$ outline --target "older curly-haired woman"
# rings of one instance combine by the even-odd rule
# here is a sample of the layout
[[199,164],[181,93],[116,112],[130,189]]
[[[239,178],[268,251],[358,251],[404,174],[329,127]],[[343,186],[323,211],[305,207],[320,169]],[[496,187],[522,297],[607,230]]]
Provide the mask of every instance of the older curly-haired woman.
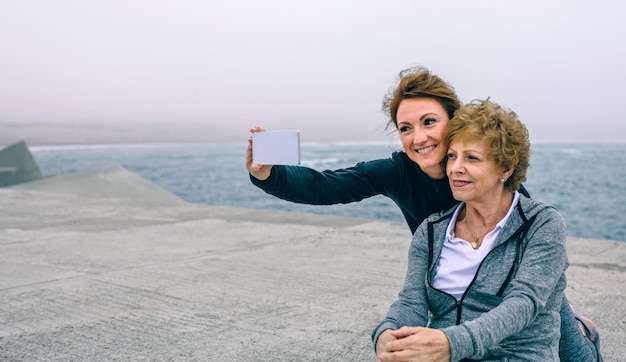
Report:
[[412,240],[405,283],[396,302],[391,305],[387,315],[374,331],[372,336],[379,361],[436,361],[491,360],[559,361],[560,311],[566,285],[565,271],[568,265],[565,247],[566,229],[564,220],[554,207],[521,195],[518,190],[529,166],[530,144],[527,130],[514,113],[490,101],[475,101],[460,108],[448,124],[443,143],[447,145],[446,173],[454,198],[462,202],[449,210],[431,215],[419,226]]

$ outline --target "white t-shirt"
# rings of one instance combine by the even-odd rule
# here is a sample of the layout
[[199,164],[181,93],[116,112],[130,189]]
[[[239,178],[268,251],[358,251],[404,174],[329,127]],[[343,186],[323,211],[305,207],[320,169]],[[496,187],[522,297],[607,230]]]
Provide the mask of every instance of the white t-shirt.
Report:
[[519,200],[519,193],[515,191],[513,201],[509,210],[502,220],[498,222],[493,230],[486,234],[481,245],[477,250],[473,249],[469,242],[455,236],[454,232],[457,218],[460,211],[466,205],[463,203],[459,204],[453,215],[447,228],[446,234],[436,274],[434,280],[433,286],[453,296],[458,300],[461,299],[467,288],[472,281],[481,262],[491,250],[494,242],[510,216]]

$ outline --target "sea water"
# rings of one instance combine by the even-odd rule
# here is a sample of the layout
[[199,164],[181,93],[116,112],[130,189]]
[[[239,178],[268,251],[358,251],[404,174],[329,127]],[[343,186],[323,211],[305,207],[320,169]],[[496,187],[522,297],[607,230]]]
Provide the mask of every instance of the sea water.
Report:
[[[31,151],[45,176],[73,173],[113,164],[120,165],[189,202],[213,205],[222,205],[261,209],[269,209],[346,216],[404,222],[398,207],[386,197],[377,196],[353,204],[324,206],[302,205],[281,200],[269,195],[252,185],[245,164],[246,142],[233,144],[111,145],[31,147]],[[539,143],[532,146],[531,165],[524,184],[534,198],[554,205],[566,219],[568,236],[626,241],[626,144]],[[400,150],[397,145],[382,143],[303,143],[301,151],[302,165],[320,170],[348,167],[360,161],[389,157],[393,151]]]

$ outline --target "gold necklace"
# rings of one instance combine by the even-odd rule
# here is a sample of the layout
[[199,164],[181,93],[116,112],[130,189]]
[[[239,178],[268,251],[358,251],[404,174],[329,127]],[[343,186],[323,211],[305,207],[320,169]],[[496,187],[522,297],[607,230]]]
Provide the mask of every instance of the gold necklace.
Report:
[[474,233],[470,227],[468,222],[467,209],[464,210],[465,212],[463,220],[465,222],[467,230],[471,235],[472,241],[469,242],[473,249],[476,250],[480,247],[484,238],[489,232],[493,230],[500,220],[505,216],[507,212],[510,207],[510,201],[508,205],[509,206],[501,210],[497,215],[501,215],[495,218],[497,221],[487,226],[486,231],[479,233],[478,236]]
[[470,242],[470,244],[474,250],[476,250],[480,247],[482,243],[482,239],[479,239],[472,234],[473,239],[474,240]]
[[467,229],[471,235],[472,240],[470,241],[469,242],[473,249],[476,250],[480,247],[485,236],[493,227],[487,227],[487,230],[478,234],[479,236],[473,232],[469,225],[467,221],[467,216],[466,216],[463,221],[465,222]]

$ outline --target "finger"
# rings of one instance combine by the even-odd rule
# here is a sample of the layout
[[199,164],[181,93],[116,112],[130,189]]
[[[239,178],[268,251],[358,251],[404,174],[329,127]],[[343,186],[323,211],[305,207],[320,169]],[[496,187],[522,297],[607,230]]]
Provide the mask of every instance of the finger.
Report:
[[246,152],[246,159],[245,161],[247,169],[248,167],[249,169],[252,164],[253,160],[253,158],[252,141],[250,136],[250,138],[248,140],[248,146]]
[[403,327],[399,329],[391,332],[392,335],[398,339],[407,337],[408,336],[415,334],[419,331],[419,327]]
[[381,353],[379,357],[379,360],[383,362],[408,362],[411,358],[416,356],[412,355],[411,351],[405,350],[401,350],[403,351],[397,351],[391,352]]

